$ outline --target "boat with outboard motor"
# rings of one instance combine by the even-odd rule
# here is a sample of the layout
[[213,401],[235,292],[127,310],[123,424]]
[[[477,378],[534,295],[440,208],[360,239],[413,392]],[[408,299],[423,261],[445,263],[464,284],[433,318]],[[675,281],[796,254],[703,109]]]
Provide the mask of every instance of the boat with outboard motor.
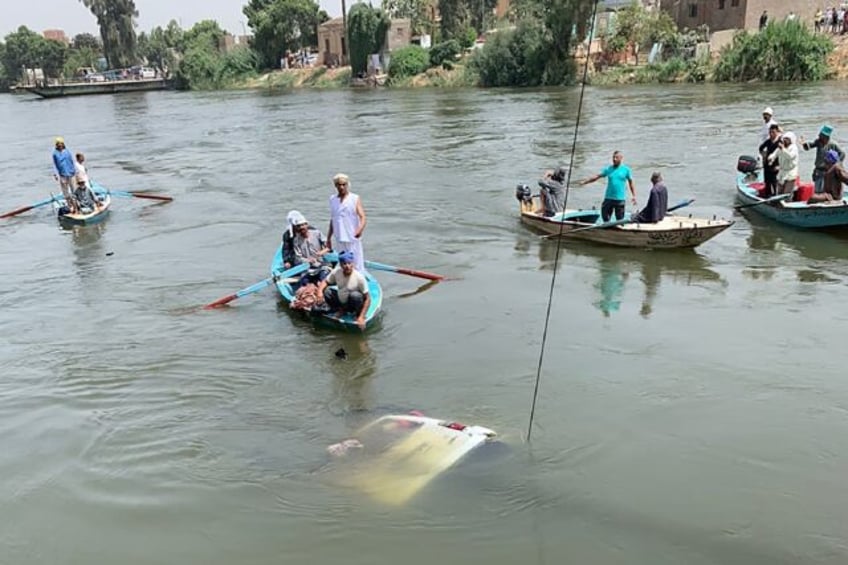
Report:
[[[733,225],[733,221],[714,217],[710,219],[674,215],[668,214],[661,222],[651,223],[631,222],[627,214],[623,220],[602,224],[600,211],[596,209],[573,209],[551,216],[545,215],[538,195],[533,195],[528,185],[519,185],[516,190],[516,197],[520,205],[520,219],[522,223],[551,237],[562,237],[621,247],[660,249],[693,248],[711,239]],[[683,202],[678,208],[689,203]]]

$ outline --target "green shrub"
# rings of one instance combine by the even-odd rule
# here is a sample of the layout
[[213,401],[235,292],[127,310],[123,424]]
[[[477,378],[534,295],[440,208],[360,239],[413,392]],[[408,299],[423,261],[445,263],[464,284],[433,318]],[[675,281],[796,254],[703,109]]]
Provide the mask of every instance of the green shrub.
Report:
[[541,28],[527,24],[520,24],[514,31],[502,30],[489,36],[484,47],[474,53],[469,64],[472,70],[478,74],[480,86],[537,86],[545,83],[547,59],[547,44]]
[[452,63],[461,50],[459,43],[455,40],[451,40],[433,45],[429,52],[430,65],[435,67],[438,66],[442,66],[445,62]]
[[409,45],[400,48],[392,52],[389,68],[389,76],[393,79],[413,76],[421,73],[427,70],[430,65],[430,59],[427,50],[417,45]]
[[747,81],[751,80],[774,81],[805,81],[826,79],[828,74],[827,57],[833,47],[831,40],[825,35],[815,33],[799,22],[771,23],[763,31],[753,34],[741,32],[735,36],[731,45],[723,50],[715,71],[715,80],[720,81]]
[[460,35],[460,45],[462,49],[468,49],[474,46],[476,42],[478,35],[477,31],[472,27],[468,27],[464,34]]

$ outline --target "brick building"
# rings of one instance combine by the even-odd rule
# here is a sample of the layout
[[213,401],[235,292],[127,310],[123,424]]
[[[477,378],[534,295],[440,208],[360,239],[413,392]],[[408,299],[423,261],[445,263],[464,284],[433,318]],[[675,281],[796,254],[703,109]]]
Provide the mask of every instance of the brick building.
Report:
[[783,21],[790,12],[794,12],[799,20],[811,25],[816,10],[822,8],[826,3],[821,0],[661,0],[660,4],[662,9],[670,14],[681,30],[685,28],[693,29],[706,24],[711,32],[732,29],[743,29],[754,30],[758,29],[760,16],[766,10],[770,21]]

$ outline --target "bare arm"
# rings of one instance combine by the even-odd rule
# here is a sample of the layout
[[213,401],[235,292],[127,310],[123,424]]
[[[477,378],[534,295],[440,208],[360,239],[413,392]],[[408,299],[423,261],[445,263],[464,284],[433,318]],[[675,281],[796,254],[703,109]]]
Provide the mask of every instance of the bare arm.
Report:
[[584,180],[579,182],[580,185],[586,185],[596,181],[603,177],[602,176],[601,174],[597,174]]
[[333,225],[332,219],[331,218],[329,225],[326,242],[326,247],[328,250],[332,250]]
[[359,313],[357,317],[357,324],[361,329],[365,329],[365,316],[371,304],[371,300],[370,291],[364,295],[364,299],[362,308]]
[[628,184],[632,197],[633,204],[635,205],[637,200],[636,198],[635,187],[634,181],[630,177],[628,180]]
[[361,235],[365,228],[367,223],[367,219],[362,204],[361,199],[357,200],[356,212],[360,222],[359,228],[355,236],[357,239],[361,237]]

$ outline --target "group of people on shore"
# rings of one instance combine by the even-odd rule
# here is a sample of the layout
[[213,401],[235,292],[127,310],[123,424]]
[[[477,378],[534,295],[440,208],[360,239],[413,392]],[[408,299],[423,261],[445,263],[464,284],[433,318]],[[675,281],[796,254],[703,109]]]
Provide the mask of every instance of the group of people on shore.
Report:
[[54,141],[54,150],[52,154],[52,159],[54,170],[54,178],[59,184],[69,213],[74,214],[101,208],[102,204],[91,189],[86,167],[84,154],[78,153],[74,156],[66,146],[63,137],[56,137]]
[[[579,182],[582,187],[605,177],[607,182],[604,198],[601,205],[601,218],[604,223],[609,222],[614,214],[617,221],[625,220],[625,208],[629,189],[632,205],[637,205],[635,186],[631,169],[623,163],[623,153],[617,150],[612,154],[612,163],[596,174]],[[565,204],[565,185],[568,169],[562,166],[555,170],[546,172],[543,179],[539,180],[541,208],[538,213],[551,217],[563,212]],[[662,220],[667,213],[668,193],[661,174],[656,170],[651,177],[651,187],[648,200],[645,207],[630,217],[629,221],[637,223],[656,223]]]
[[[306,263],[310,267],[295,286],[296,294],[291,306],[296,309],[311,309],[333,311],[340,316],[346,313],[352,314],[360,328],[365,328],[365,316],[370,306],[371,299],[366,278],[362,236],[367,224],[367,218],[359,195],[350,191],[350,180],[346,174],[338,174],[332,177],[336,192],[329,200],[330,221],[326,238],[317,227],[312,226],[301,212],[292,209],[287,216],[287,227],[283,234],[282,243],[283,267],[287,269]],[[338,266],[332,269],[323,262],[324,255],[334,250],[338,252]]]
[[815,31],[823,33],[840,34],[844,34],[848,29],[848,12],[843,4],[838,7],[828,7],[826,10],[818,9],[815,14],[814,19],[814,25]]
[[800,149],[807,150],[816,149],[816,154],[812,175],[814,191],[807,201],[811,203],[841,201],[843,193],[843,184],[848,182],[848,173],[842,164],[845,158],[845,153],[833,139],[833,128],[829,125],[822,126],[815,140],[807,142],[802,135],[798,140],[792,131],[784,131],[775,118],[773,108],[767,107],[762,112],[763,122],[760,132],[759,154],[762,160],[764,186],[763,198],[769,198],[786,194],[793,194],[799,184],[799,169]]

